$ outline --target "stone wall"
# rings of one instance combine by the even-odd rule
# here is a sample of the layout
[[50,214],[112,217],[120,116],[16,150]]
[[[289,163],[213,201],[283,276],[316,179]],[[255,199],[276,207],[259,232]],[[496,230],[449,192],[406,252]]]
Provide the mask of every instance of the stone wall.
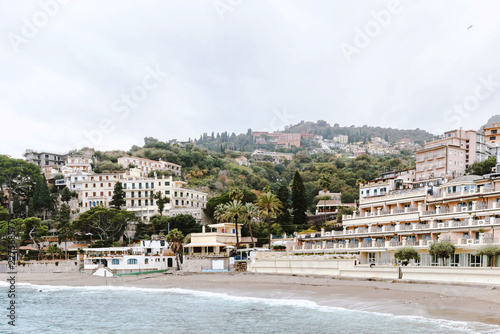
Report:
[[[80,263],[75,260],[46,260],[44,261],[20,261],[16,263],[16,269],[17,273],[27,273],[32,272],[47,273],[54,272],[52,273],[69,272],[79,272],[80,267]],[[1,270],[5,270],[7,266],[0,265],[0,272],[7,272]]]

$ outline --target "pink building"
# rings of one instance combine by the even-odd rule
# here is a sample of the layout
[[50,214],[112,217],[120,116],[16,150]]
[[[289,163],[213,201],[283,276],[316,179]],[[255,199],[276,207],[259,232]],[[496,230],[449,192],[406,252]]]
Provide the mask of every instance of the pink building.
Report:
[[467,168],[476,161],[482,162],[487,158],[486,153],[486,148],[484,139],[484,135],[472,130],[454,130],[446,132],[438,139],[431,142],[425,143],[424,148],[416,152],[416,180],[425,180],[446,177],[455,178],[464,174]]

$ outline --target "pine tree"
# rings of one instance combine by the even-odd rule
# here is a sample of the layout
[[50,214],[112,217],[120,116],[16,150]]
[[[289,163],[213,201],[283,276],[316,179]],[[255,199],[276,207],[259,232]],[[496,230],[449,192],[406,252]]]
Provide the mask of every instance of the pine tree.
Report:
[[295,171],[294,177],[292,183],[291,189],[292,193],[292,199],[293,221],[294,225],[298,228],[305,226],[307,222],[307,217],[306,213],[307,209],[307,197],[304,185],[301,177],[299,172]]
[[119,181],[115,184],[114,188],[112,200],[111,199],[110,203],[113,207],[117,209],[121,209],[122,206],[126,204],[125,198],[125,194],[123,190],[123,186],[121,182]]

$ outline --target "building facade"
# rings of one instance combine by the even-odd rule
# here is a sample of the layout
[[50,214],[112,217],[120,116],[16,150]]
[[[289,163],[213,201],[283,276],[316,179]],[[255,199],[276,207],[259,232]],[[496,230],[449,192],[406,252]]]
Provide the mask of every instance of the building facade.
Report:
[[181,175],[181,166],[176,164],[164,161],[158,161],[141,158],[137,157],[126,156],[118,158],[118,163],[125,168],[129,168],[131,165],[137,168],[141,171],[141,176],[146,177],[148,176],[150,172],[157,171],[170,171],[174,175]]
[[[446,265],[470,267],[486,266],[486,257],[475,255],[477,250],[487,245],[500,245],[500,192],[500,173],[483,177],[475,176],[463,176],[443,184],[430,193],[428,187],[417,189],[409,189],[403,192],[368,198],[360,199],[359,212],[343,217],[343,231],[323,231],[307,235],[299,235],[294,252],[299,253],[329,252],[334,253],[356,253],[362,263],[394,264],[394,251],[402,247],[414,247],[420,254],[420,260],[416,264],[424,266],[440,265],[440,260],[430,255],[428,249],[431,244],[443,240],[451,241],[456,248],[455,255],[446,260]],[[496,259],[496,266],[500,266],[500,259]]]
[[455,178],[464,175],[465,171],[472,163],[485,161],[488,155],[484,137],[482,134],[472,130],[453,130],[447,132],[438,139],[424,144],[424,148],[416,152],[416,179],[421,180],[441,178],[445,177],[449,179]]
[[31,149],[27,149],[23,155],[26,161],[34,164],[40,167],[47,166],[61,166],[65,163],[66,155],[64,154],[60,154],[42,151],[35,151]]

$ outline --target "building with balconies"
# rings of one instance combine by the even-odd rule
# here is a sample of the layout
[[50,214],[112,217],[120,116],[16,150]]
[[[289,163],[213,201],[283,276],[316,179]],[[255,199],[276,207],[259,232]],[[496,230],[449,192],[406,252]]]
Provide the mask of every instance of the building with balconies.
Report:
[[481,162],[487,159],[487,150],[483,134],[472,130],[453,130],[444,133],[439,139],[424,144],[424,148],[416,152],[416,180],[422,180],[442,178],[446,177],[449,179],[458,177],[464,174],[467,168],[474,162]]
[[[308,234],[298,234],[297,239],[298,245],[294,248],[294,253],[356,253],[362,263],[394,264],[394,251],[401,247],[410,246],[419,251],[421,258],[416,264],[424,266],[439,265],[438,259],[430,256],[428,252],[429,246],[436,241],[448,240],[456,246],[455,256],[446,260],[446,265],[472,267],[487,265],[485,257],[475,255],[478,249],[486,245],[500,245],[500,174],[494,174],[483,177],[475,176],[462,176],[436,187],[431,194],[429,186],[419,189],[409,189],[376,197],[360,199],[359,212],[343,216],[343,231],[324,231]],[[500,259],[496,259],[496,266],[500,266]]]
[[35,151],[31,149],[27,149],[23,155],[26,161],[35,164],[40,167],[47,166],[62,166],[64,163],[67,155],[63,154],[41,151]]
[[181,214],[188,214],[194,217],[200,223],[202,219],[203,208],[205,208],[208,194],[194,189],[184,188],[186,182],[174,180],[172,176],[168,177],[163,176],[160,178],[145,178],[137,176],[137,174],[129,173],[124,177],[123,184],[123,189],[125,193],[126,210],[135,212],[136,215],[144,221],[149,221],[152,216],[159,214],[155,200],[150,197],[155,193],[160,192],[162,196],[170,198],[170,202],[165,205],[164,214],[167,216],[175,216]]
[[81,184],[81,205],[80,212],[84,212],[89,210],[93,207],[98,206],[110,207],[110,203],[112,199],[115,183],[123,180],[124,173],[104,173],[100,174],[92,174],[87,176],[86,179],[82,179]]
[[157,161],[138,157],[126,156],[118,158],[117,162],[125,168],[129,168],[131,165],[140,170],[141,172],[141,176],[146,177],[148,176],[150,172],[157,171],[170,171],[174,175],[181,175],[181,166],[170,162],[164,161]]

